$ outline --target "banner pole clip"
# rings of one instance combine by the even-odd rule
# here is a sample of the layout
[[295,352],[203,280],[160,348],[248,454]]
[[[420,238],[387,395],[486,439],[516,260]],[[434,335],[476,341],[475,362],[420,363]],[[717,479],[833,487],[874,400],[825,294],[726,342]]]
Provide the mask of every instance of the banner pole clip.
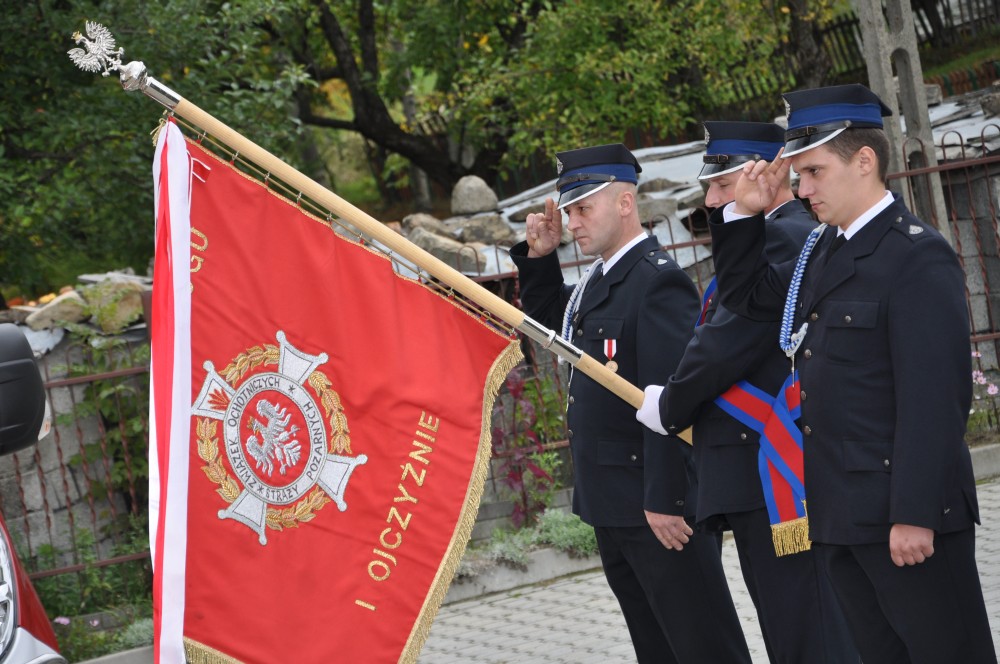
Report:
[[575,367],[583,355],[582,351],[561,337],[557,335],[555,331],[545,327],[538,322],[529,317],[525,316],[522,322],[517,326],[517,330],[541,345],[543,349],[549,350]]

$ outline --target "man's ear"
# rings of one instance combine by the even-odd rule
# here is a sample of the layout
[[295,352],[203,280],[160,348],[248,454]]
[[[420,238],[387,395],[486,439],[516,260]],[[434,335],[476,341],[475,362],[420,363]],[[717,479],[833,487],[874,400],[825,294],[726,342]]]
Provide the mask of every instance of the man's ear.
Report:
[[855,156],[862,174],[866,176],[873,172],[877,172],[878,168],[878,162],[877,157],[873,149],[868,146],[864,146],[858,150]]
[[620,215],[624,217],[629,215],[633,209],[636,203],[636,199],[635,192],[626,188],[623,191],[618,201]]

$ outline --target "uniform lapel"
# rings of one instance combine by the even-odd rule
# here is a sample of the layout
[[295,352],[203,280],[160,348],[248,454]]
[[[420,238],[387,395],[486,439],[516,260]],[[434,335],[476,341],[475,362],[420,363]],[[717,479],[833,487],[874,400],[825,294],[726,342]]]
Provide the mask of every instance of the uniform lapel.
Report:
[[593,288],[587,288],[584,292],[577,311],[577,316],[581,318],[591,310],[599,306],[609,297],[611,289],[617,284],[624,280],[628,274],[644,253],[659,246],[655,238],[650,237],[639,243],[627,252],[603,277]]
[[[891,226],[892,220],[899,215],[894,205],[892,205],[872,220],[861,230],[848,241],[823,265],[824,255],[817,255],[810,263],[810,270],[819,270],[818,278],[814,282],[814,301],[818,301],[855,274],[855,261],[872,253]],[[836,234],[835,229],[831,229],[831,237],[826,240],[823,247],[825,253]]]

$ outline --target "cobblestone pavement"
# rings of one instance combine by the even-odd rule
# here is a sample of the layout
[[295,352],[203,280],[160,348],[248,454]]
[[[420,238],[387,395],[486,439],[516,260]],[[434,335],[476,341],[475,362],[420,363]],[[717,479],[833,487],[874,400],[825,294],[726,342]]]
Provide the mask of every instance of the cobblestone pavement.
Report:
[[[418,662],[423,664],[611,664],[635,661],[627,630],[617,603],[600,570],[443,606],[438,615]],[[977,558],[995,644],[1000,650],[1000,479],[979,486],[979,499],[984,525],[977,530]],[[743,582],[734,545],[727,539],[723,549],[723,561],[734,599],[755,664],[767,664],[767,658],[753,606]]]

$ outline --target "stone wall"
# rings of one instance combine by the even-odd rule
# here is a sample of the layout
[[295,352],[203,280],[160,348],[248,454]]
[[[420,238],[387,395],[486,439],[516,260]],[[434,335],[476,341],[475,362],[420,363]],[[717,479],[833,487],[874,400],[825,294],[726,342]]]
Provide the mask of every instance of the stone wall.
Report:
[[[956,235],[954,241],[965,268],[973,335],[994,333],[1000,313],[1000,253],[998,243],[998,223],[997,216],[1000,211],[1000,166],[994,165],[973,170],[953,171],[942,178],[948,215]],[[996,342],[977,343],[977,349],[982,355],[981,362],[983,370],[996,370],[998,366]]]
[[[55,565],[66,565],[79,562],[81,556],[110,557],[115,541],[108,528],[114,520],[128,512],[122,495],[113,495],[109,500],[104,489],[113,470],[113,458],[120,444],[109,438],[92,399],[88,400],[88,383],[49,387],[48,394],[53,413],[53,430],[37,444],[12,455],[0,457],[0,499],[5,521],[20,553],[28,559],[45,550],[58,552]],[[81,345],[64,341],[39,360],[39,367],[47,382],[58,382],[69,377],[71,367],[78,369],[87,364],[86,355]],[[85,529],[96,543],[96,550],[81,552],[81,542],[90,540],[90,536],[79,537]],[[90,455],[81,455],[84,446],[96,446]],[[145,457],[145,440],[140,444]]]

